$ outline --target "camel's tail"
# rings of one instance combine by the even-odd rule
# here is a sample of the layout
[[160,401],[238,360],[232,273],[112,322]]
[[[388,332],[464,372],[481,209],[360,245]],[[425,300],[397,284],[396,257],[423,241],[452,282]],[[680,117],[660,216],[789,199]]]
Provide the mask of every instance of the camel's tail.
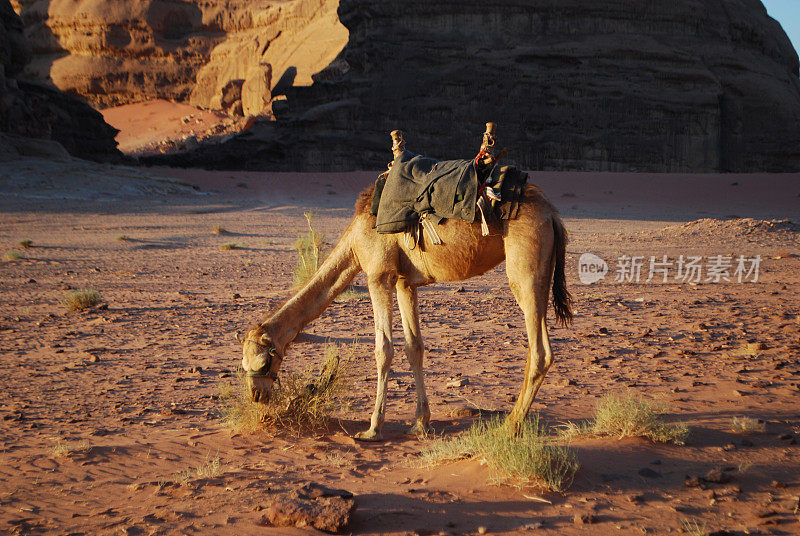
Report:
[[553,218],[554,239],[554,252],[553,287],[552,286],[553,298],[553,303],[557,320],[560,323],[564,326],[571,324],[573,319],[572,306],[572,296],[566,287],[565,266],[566,245],[568,241],[568,234],[560,218],[555,214]]

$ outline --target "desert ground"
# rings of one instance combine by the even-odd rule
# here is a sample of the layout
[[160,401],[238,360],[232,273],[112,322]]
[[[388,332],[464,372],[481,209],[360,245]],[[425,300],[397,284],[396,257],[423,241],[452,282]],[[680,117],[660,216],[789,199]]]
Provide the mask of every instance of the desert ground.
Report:
[[[591,418],[596,401],[610,392],[630,393],[663,404],[668,422],[685,422],[692,432],[687,445],[665,445],[634,438],[581,438],[571,441],[581,466],[571,487],[563,493],[499,483],[479,459],[432,467],[420,467],[417,454],[432,440],[404,435],[414,413],[414,383],[404,358],[399,316],[395,315],[395,356],[383,443],[359,443],[351,437],[366,427],[375,395],[371,304],[366,296],[335,303],[292,346],[283,369],[300,370],[319,365],[325,344],[338,343],[355,349],[353,387],[328,429],[311,434],[237,432],[228,428],[220,417],[219,384],[233,380],[242,352],[233,335],[258,321],[270,306],[289,296],[296,254],[292,244],[306,229],[305,212],[314,211],[313,224],[332,244],[348,222],[357,193],[376,179],[374,172],[320,174],[219,172],[86,166],[78,161],[5,163],[0,176],[0,244],[25,256],[0,263],[0,342],[3,362],[0,392],[0,533],[22,534],[315,534],[314,528],[270,527],[263,512],[272,494],[311,482],[352,492],[358,504],[346,534],[677,534],[697,528],[703,534],[800,534],[800,296],[800,226],[800,212],[800,175],[698,175],[531,173],[561,212],[569,231],[567,278],[576,303],[572,327],[549,326],[556,359],[533,407],[550,427]],[[502,265],[477,279],[433,285],[420,292],[428,390],[436,435],[447,437],[467,429],[476,418],[510,410],[522,379],[526,353],[522,314],[510,293]],[[762,257],[758,281],[661,282],[661,275],[646,283],[650,256],[675,260],[681,255]],[[101,292],[103,306],[72,313],[59,303],[66,291],[85,287]],[[589,251],[610,264],[606,279],[587,286],[578,281],[578,258]],[[640,282],[615,282],[617,259],[623,255],[646,257]],[[762,418],[766,431],[745,435],[731,430],[732,417]],[[717,468],[725,478],[689,488],[685,482]],[[462,387],[445,387],[453,379],[466,379]],[[237,250],[220,250],[224,243],[237,243]],[[32,240],[30,249],[18,249],[21,240]]]

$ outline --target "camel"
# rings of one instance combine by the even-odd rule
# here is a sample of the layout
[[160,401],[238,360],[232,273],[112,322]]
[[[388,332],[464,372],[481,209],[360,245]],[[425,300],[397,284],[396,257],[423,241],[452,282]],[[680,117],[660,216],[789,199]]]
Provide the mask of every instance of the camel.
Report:
[[428,245],[424,236],[418,245],[409,244],[404,233],[380,234],[374,229],[375,217],[369,213],[374,186],[361,193],[356,203],[354,216],[328,257],[312,278],[292,297],[242,338],[236,334],[243,347],[243,365],[252,399],[257,402],[267,402],[290,344],[306,325],[318,317],[361,271],[365,272],[374,315],[377,394],[369,428],[354,437],[363,441],[382,441],[388,378],[393,357],[392,329],[393,295],[396,291],[405,340],[405,352],[413,373],[417,396],[415,423],[408,432],[414,436],[429,432],[430,411],[423,378],[423,343],[420,328],[417,288],[437,282],[465,280],[484,273],[505,261],[511,290],[524,315],[529,347],[522,388],[513,408],[505,423],[518,433],[553,360],[546,323],[547,306],[551,287],[556,319],[565,326],[572,321],[571,296],[566,287],[564,270],[567,233],[556,209],[536,186],[526,185],[518,217],[512,220],[489,222],[489,236],[482,235],[480,223],[454,219],[444,221],[436,228],[443,244]]

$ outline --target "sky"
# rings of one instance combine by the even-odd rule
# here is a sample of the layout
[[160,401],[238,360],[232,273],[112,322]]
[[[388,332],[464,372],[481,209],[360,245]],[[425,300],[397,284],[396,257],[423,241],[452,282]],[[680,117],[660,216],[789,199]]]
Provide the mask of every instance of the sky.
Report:
[[794,46],[795,50],[800,53],[800,0],[762,0],[770,16],[778,21],[782,26]]

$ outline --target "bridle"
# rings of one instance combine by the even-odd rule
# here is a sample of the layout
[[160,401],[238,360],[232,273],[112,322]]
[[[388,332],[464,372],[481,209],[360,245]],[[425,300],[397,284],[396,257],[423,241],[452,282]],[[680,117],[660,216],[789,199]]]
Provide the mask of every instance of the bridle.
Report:
[[257,370],[247,371],[246,373],[247,377],[255,378],[256,377],[265,377],[277,382],[278,377],[277,373],[271,371],[273,359],[279,358],[277,350],[274,346],[265,346],[251,339],[246,339],[243,344],[251,343],[256,345],[260,348],[267,348],[267,354],[268,358],[264,366]]

